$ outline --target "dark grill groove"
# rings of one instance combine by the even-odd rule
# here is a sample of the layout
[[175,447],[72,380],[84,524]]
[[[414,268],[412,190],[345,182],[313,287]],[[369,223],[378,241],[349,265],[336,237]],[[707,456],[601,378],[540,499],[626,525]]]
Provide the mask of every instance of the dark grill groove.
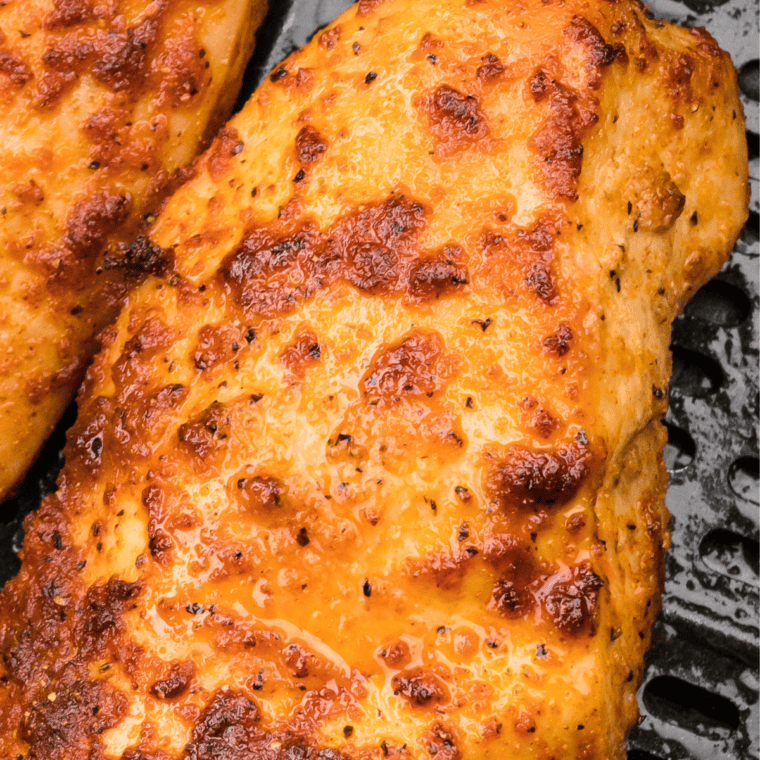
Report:
[[649,681],[644,690],[644,703],[648,710],[656,714],[661,718],[687,729],[706,736],[717,733],[724,733],[736,730],[740,722],[739,710],[731,700],[677,678],[669,676],[659,676]]

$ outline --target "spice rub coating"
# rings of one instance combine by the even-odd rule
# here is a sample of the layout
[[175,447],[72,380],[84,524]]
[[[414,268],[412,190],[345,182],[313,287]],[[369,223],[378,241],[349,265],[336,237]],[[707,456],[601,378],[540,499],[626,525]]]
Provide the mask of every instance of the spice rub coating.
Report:
[[264,0],[162,0],[153,3],[146,0],[28,0],[0,3],[0,335],[0,499],[17,484],[71,399],[95,350],[94,336],[114,315],[123,291],[159,265],[148,261],[146,249],[127,250],[141,226],[147,228],[163,200],[193,173],[188,165],[229,115],[265,4]]
[[0,595],[0,756],[182,760],[253,758],[327,760],[549,758],[623,760],[625,735],[638,716],[635,694],[659,600],[663,555],[668,542],[663,448],[671,321],[690,294],[720,267],[746,215],[746,148],[733,66],[708,35],[651,21],[632,2],[498,2],[363,0],[277,68],[199,162],[196,175],[172,199],[133,257],[153,273],[128,299],[86,378],[58,492],[28,521],[22,573]]

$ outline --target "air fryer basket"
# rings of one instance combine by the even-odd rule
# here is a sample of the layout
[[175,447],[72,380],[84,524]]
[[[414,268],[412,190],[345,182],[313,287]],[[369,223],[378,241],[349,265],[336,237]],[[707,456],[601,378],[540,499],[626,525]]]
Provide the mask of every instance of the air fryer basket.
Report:
[[[667,575],[662,611],[648,657],[646,678],[639,695],[643,718],[629,740],[629,760],[758,760],[760,753],[758,694],[758,324],[760,309],[758,286],[758,213],[760,206],[758,153],[760,8],[755,0],[734,0],[712,3],[707,0],[654,0],[653,14],[687,26],[705,26],[731,55],[737,68],[748,129],[752,201],[750,217],[731,259],[718,277],[699,291],[673,328],[674,371],[670,389],[670,409],[666,421],[670,438],[665,454],[672,477],[666,501],[672,514],[673,545],[667,556]],[[259,34],[257,52],[248,69],[241,103],[276,63],[349,5],[349,0],[270,0],[271,10]],[[15,499],[0,505],[0,584],[17,572],[22,518],[52,489],[62,461],[60,453],[67,428],[77,412],[71,407]]]

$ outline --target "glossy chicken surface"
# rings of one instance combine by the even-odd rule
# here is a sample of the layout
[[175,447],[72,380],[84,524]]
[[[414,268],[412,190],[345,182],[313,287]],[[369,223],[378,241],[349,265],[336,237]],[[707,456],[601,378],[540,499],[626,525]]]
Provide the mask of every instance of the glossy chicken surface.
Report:
[[670,322],[691,294],[722,265],[747,213],[746,143],[733,66],[708,33],[653,22],[632,2],[361,1],[278,67],[206,153],[194,178],[171,199],[148,238],[140,238],[131,250],[158,272],[133,292],[87,375],[58,490],[28,522],[22,570],[0,595],[0,757],[70,759],[309,760],[533,758],[624,758],[624,736],[637,719],[636,691],[659,599],[667,526],[662,416],[667,408]]
[[125,258],[118,245],[132,242],[144,217],[157,209],[161,201],[190,174],[182,171],[229,115],[253,41],[253,33],[266,8],[263,0],[160,0],[17,0],[0,4],[0,499],[20,480],[73,395],[95,348],[93,336],[116,315],[115,306],[127,286],[137,281],[146,267],[138,257]]

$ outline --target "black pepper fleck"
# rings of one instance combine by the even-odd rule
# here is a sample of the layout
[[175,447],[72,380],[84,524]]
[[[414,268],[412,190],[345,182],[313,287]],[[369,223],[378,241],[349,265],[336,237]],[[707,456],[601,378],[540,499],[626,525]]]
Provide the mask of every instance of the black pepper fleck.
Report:
[[471,495],[468,488],[459,485],[454,488],[456,496],[463,502],[471,501]]
[[487,318],[484,320],[472,320],[472,324],[476,324],[480,326],[484,333],[493,322],[492,318]]

